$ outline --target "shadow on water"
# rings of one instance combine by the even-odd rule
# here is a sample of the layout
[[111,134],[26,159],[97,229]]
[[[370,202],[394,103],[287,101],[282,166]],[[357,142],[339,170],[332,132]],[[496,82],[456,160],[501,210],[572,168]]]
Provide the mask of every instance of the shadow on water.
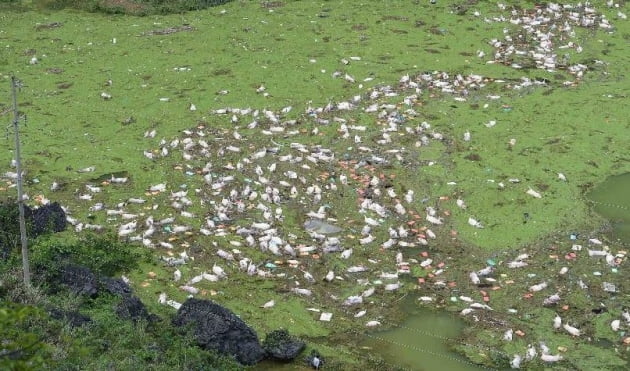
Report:
[[629,195],[630,185],[630,172],[624,174],[610,177],[591,191],[586,197],[593,203],[593,208],[596,212],[610,221],[612,227],[611,236],[613,240],[619,240],[626,244],[630,244],[630,199]]
[[483,370],[484,368],[468,362],[466,358],[452,351],[449,346],[460,334],[465,324],[457,315],[420,306],[415,299],[404,302],[405,311],[408,315],[407,319],[397,326],[385,331],[370,333],[367,338],[361,345],[374,350],[388,363],[406,370],[423,371],[443,370],[456,371],[462,371]]

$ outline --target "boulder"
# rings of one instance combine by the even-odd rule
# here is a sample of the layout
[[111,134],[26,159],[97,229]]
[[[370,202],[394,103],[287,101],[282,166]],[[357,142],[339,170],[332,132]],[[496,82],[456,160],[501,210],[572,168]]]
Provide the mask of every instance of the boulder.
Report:
[[174,326],[191,326],[196,342],[204,349],[216,351],[233,356],[238,362],[244,365],[253,365],[265,358],[266,352],[261,346],[256,333],[231,311],[210,300],[203,300],[191,298],[182,304],[173,320]]
[[131,287],[124,281],[120,278],[103,277],[101,280],[101,288],[114,295],[125,296],[131,295],[132,291]]
[[66,229],[67,222],[66,221],[66,214],[59,204],[60,203],[55,202],[42,206],[35,209],[25,208],[25,215],[26,219],[30,219],[32,222],[32,231],[33,237],[37,236],[46,232],[60,232]]
[[76,311],[65,311],[61,309],[55,308],[49,308],[48,311],[49,315],[53,318],[61,321],[66,322],[72,327],[79,327],[85,324],[92,322],[91,318]]
[[287,330],[281,329],[268,333],[262,345],[270,358],[282,361],[290,361],[294,359],[302,352],[305,347],[305,343],[299,339],[290,336]]
[[98,292],[98,280],[94,273],[88,268],[84,266],[74,265],[67,265],[62,268],[58,279],[58,283],[68,288],[72,292],[79,295],[85,295],[91,297],[95,297]]
[[118,316],[124,319],[129,319],[135,322],[142,320],[146,320],[152,322],[159,320],[157,316],[149,313],[145,306],[138,297],[130,295],[125,295],[120,303],[116,307],[116,312]]

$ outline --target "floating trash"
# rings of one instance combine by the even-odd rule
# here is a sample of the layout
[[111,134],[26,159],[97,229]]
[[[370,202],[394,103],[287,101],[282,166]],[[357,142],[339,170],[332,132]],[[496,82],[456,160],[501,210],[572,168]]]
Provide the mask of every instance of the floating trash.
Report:
[[304,224],[304,228],[308,231],[323,234],[335,234],[341,232],[342,228],[336,226],[319,220],[313,219],[308,219]]
[[607,282],[603,282],[602,285],[603,290],[607,292],[615,293],[616,291],[616,287],[614,284]]

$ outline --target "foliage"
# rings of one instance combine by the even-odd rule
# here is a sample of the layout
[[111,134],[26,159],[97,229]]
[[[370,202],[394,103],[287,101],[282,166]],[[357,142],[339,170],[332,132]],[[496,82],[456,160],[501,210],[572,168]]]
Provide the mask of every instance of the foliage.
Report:
[[55,275],[63,266],[69,263],[86,266],[95,272],[107,276],[113,276],[119,273],[136,267],[143,255],[138,249],[118,240],[116,236],[112,234],[101,235],[95,234],[84,234],[77,241],[71,242],[48,239],[40,241],[32,246],[32,261],[35,271],[45,276]]
[[[0,260],[6,260],[14,249],[20,244],[20,232],[18,220],[19,220],[19,210],[16,202],[5,201],[7,202],[0,202]],[[27,236],[32,228],[31,223],[27,223]]]
[[7,370],[25,370],[41,368],[45,363],[44,361],[47,350],[47,346],[38,335],[30,331],[28,327],[29,322],[42,316],[41,311],[34,307],[8,303],[0,301],[0,340],[0,369]]

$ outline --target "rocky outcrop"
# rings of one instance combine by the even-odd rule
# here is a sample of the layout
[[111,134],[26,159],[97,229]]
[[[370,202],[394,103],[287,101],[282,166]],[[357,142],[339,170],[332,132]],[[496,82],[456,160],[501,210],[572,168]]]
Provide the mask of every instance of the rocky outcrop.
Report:
[[91,297],[96,297],[98,292],[98,281],[96,276],[88,267],[77,265],[67,265],[61,269],[58,279],[58,283],[68,288],[73,293],[79,295],[83,295]]
[[129,319],[135,322],[141,320],[145,320],[151,322],[159,320],[157,316],[149,313],[145,306],[138,297],[130,295],[123,297],[122,301],[116,306],[116,312],[119,317],[125,319]]
[[53,318],[67,323],[72,327],[79,327],[85,324],[92,322],[91,318],[76,311],[65,311],[61,309],[55,308],[49,308],[48,311],[49,315]]
[[115,295],[124,296],[132,294],[132,290],[130,286],[126,282],[119,278],[104,277],[100,279],[101,283],[101,287],[108,292]]
[[253,365],[265,358],[266,352],[261,346],[256,333],[231,311],[210,300],[188,299],[179,309],[173,321],[174,326],[192,326],[192,331],[198,345],[207,350],[213,350],[233,356],[238,362],[244,365]]
[[32,222],[32,229],[33,227],[31,238],[47,232],[60,232],[66,229],[67,222],[66,221],[66,215],[58,202],[53,202],[34,209],[25,206],[25,217]]
[[281,361],[290,361],[294,359],[302,352],[305,347],[305,343],[302,341],[290,335],[287,330],[282,329],[270,332],[266,337],[262,345],[269,357]]

